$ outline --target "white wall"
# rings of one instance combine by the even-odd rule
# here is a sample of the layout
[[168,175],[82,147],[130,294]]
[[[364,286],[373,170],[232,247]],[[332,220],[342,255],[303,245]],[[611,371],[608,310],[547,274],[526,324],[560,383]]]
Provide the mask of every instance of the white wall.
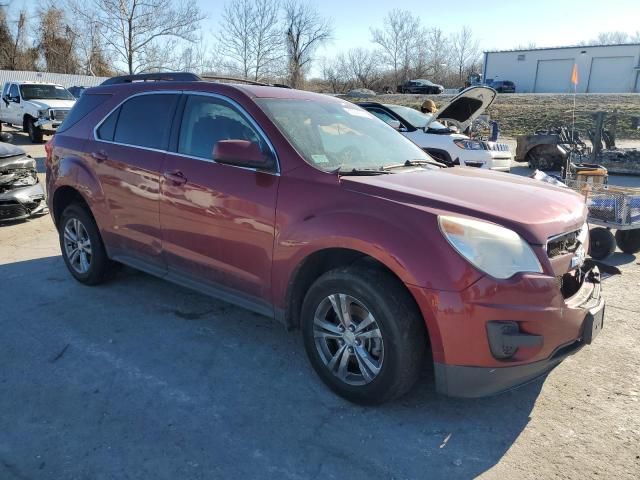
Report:
[[[599,93],[620,90],[614,93],[627,93],[638,91],[638,76],[640,69],[634,68],[640,66],[640,44],[631,45],[588,47],[578,47],[538,50],[491,52],[485,53],[485,78],[492,78],[498,80],[512,80],[516,85],[516,91],[520,93],[528,93],[536,91],[536,78],[544,74],[543,90],[558,93],[573,93],[573,86],[570,81],[570,72],[567,79],[565,62],[545,62],[551,60],[567,60],[578,65],[579,79],[577,89],[578,93]],[[607,63],[615,67],[615,74],[611,76],[611,82],[607,84],[602,77],[602,66]],[[554,71],[549,68],[553,63],[563,67]],[[589,82],[594,67],[594,81]],[[550,81],[556,87],[549,90]],[[548,75],[556,75],[555,80]],[[525,59],[518,60],[523,54]],[[623,71],[619,68],[624,64]],[[541,67],[539,62],[544,62]]]

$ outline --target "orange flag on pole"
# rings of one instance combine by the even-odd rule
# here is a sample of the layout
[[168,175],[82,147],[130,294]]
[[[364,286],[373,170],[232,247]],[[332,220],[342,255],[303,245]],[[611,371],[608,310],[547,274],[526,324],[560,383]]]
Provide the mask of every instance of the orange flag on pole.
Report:
[[578,73],[578,69],[577,64],[574,63],[574,64],[571,77],[571,81],[574,86],[577,86],[579,80]]

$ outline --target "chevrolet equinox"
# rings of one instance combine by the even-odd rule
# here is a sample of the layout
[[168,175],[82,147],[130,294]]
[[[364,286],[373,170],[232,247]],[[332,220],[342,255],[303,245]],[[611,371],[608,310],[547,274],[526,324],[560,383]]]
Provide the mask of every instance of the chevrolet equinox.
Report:
[[604,310],[598,269],[584,259],[588,241],[587,210],[581,196],[569,190],[508,174],[463,167],[443,168],[419,147],[364,109],[334,97],[275,86],[215,83],[181,73],[117,77],[84,92],[47,147],[46,173],[49,205],[58,231],[63,259],[74,278],[90,286],[106,280],[115,263],[122,263],[276,319],[290,329],[300,328],[310,363],[327,386],[352,402],[378,404],[408,392],[427,363],[433,364],[436,390],[447,395],[473,397],[497,393],[539,377],[592,340],[602,327]]

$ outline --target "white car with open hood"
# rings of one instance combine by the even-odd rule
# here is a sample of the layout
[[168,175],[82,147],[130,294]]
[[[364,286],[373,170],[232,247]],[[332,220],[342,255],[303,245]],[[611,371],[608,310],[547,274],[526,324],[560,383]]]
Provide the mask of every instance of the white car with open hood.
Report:
[[15,125],[20,127],[29,134],[30,140],[34,143],[41,143],[44,134],[53,134],[65,118],[75,103],[75,97],[61,85],[41,82],[17,82],[5,82],[0,103],[0,124],[5,123]]
[[[412,108],[398,105],[369,102],[358,103],[360,106],[392,126],[436,159],[448,165],[457,165],[503,171],[509,172],[513,154],[508,145],[504,143],[473,139],[458,132],[466,130],[494,101],[498,92],[488,87],[470,87],[459,94],[434,114],[424,114]],[[457,128],[452,128],[443,124],[445,121]]]

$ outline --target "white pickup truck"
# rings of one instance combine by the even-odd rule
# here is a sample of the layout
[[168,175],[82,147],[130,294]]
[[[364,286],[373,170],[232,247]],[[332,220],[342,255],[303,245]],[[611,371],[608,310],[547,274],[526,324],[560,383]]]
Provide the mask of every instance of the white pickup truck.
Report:
[[28,133],[32,143],[42,143],[43,134],[53,134],[66,117],[76,100],[74,96],[61,85],[38,82],[8,82],[4,85],[0,102],[0,131],[2,123],[10,124],[18,126]]

